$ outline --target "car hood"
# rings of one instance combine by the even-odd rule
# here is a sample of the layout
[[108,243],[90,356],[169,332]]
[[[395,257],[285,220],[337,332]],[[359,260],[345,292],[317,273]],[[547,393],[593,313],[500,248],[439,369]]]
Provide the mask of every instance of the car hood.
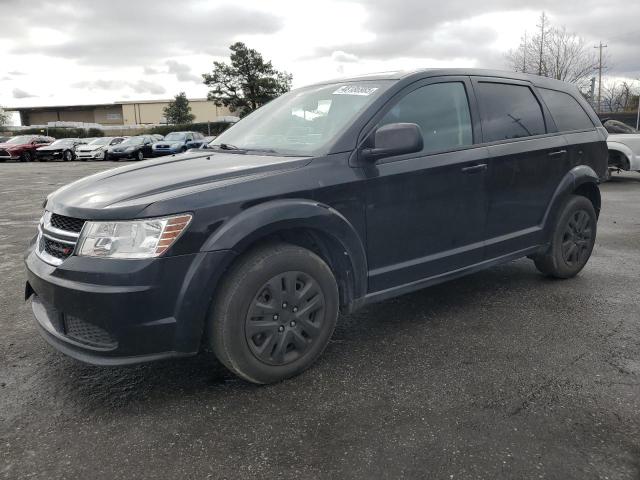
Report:
[[14,144],[4,143],[0,143],[0,149],[15,148],[20,148],[29,146],[31,144]]
[[284,171],[302,167],[311,161],[311,157],[292,157],[238,154],[194,151],[161,159],[153,159],[102,172],[79,180],[63,187],[51,194],[47,201],[47,208],[57,213],[75,217],[108,219],[129,218],[153,203],[206,190],[211,190],[224,186]]
[[626,145],[633,150],[636,154],[640,153],[640,134],[609,134],[607,138],[607,142],[614,142]]
[[185,142],[183,141],[159,141],[155,143],[154,142],[153,146],[162,146],[166,145],[171,146],[180,146],[185,144]]
[[105,147],[105,145],[81,145],[77,147],[77,150],[82,151],[92,151],[100,149]]
[[71,146],[53,146],[55,147],[49,146],[45,146],[35,149],[38,151],[57,151],[64,150],[68,149],[73,147]]

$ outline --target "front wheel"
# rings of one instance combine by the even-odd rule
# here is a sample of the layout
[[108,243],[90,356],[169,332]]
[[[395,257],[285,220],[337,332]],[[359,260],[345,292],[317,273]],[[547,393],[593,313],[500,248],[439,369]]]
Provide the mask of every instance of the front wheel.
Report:
[[215,299],[207,328],[207,344],[224,365],[239,376],[253,383],[265,384],[279,381],[297,375],[312,365],[324,350],[333,332],[337,320],[339,299],[336,281],[329,267],[319,256],[308,250],[294,245],[278,243],[256,249],[244,255],[234,266],[223,280],[222,286]]
[[560,211],[555,224],[551,244],[547,252],[537,255],[534,259],[535,264],[539,271],[548,276],[564,279],[577,275],[585,266],[591,255],[595,242],[597,227],[597,218],[595,210],[590,200],[582,196],[572,195]]
[[73,160],[73,154],[70,150],[66,150],[63,155],[63,161],[68,162]]
[[136,157],[138,161],[140,161],[144,160],[144,154],[141,150],[137,152]]
[[32,156],[31,152],[27,151],[24,151],[20,157],[20,161],[23,162],[31,162],[32,160]]

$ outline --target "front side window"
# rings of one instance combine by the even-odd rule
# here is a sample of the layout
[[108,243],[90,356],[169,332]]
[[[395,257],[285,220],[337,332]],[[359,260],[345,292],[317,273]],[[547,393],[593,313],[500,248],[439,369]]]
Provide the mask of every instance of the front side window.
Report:
[[384,125],[392,123],[416,123],[422,131],[424,145],[422,153],[444,152],[473,144],[472,126],[468,101],[464,84],[460,82],[451,82],[428,85],[417,89],[404,96],[395,106],[391,108],[383,118],[380,125]]
[[569,94],[563,92],[542,88],[538,88],[542,98],[555,122],[557,127],[560,132],[578,130],[593,129],[594,125],[587,114],[577,101]]
[[546,132],[544,120],[541,107],[531,89],[526,86],[499,83],[479,82],[478,87],[478,94],[481,113],[484,141],[489,142],[513,139],[543,134]]

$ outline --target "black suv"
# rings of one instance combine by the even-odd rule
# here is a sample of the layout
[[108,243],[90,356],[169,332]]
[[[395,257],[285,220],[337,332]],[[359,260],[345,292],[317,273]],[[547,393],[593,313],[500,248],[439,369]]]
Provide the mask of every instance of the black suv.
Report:
[[560,278],[574,277],[585,265],[594,245],[600,202],[598,183],[607,168],[606,134],[596,115],[573,86],[549,79],[503,72],[475,70],[424,70],[411,73],[384,74],[313,85],[285,94],[238,122],[205,149],[103,172],[66,185],[48,197],[37,234],[26,253],[27,291],[42,336],[64,354],[98,365],[117,365],[193,354],[210,348],[225,366],[248,381],[267,384],[300,373],[317,359],[331,337],[339,313],[528,255],[543,274]]

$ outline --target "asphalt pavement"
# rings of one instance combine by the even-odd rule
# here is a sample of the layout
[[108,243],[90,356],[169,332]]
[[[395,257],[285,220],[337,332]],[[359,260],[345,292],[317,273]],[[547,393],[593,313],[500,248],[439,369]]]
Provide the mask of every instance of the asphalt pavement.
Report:
[[67,358],[50,348],[36,333],[29,304],[24,302],[23,250],[35,230],[46,194],[69,181],[114,166],[111,162],[0,164],[0,479],[272,478],[371,479],[375,478],[476,479],[640,479],[640,174],[623,174],[602,186],[603,204],[595,253],[578,278],[559,282],[545,278],[525,259],[363,309],[341,319],[332,341],[318,363],[301,376],[276,385],[258,387],[233,377],[209,355],[124,368],[94,368]]

